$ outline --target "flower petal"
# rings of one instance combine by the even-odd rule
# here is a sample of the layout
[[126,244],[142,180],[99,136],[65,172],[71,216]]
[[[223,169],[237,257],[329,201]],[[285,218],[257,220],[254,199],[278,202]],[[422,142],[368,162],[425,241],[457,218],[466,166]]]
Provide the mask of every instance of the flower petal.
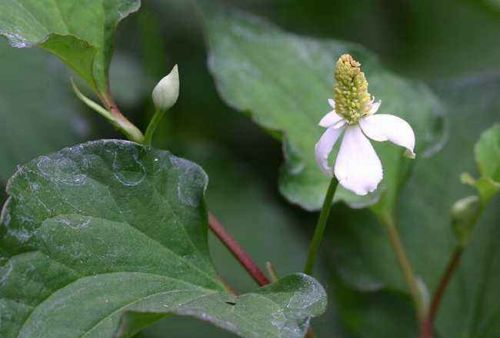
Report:
[[328,102],[332,109],[335,109],[336,105],[334,100],[332,99],[328,99]]
[[375,190],[383,177],[382,164],[370,142],[364,135],[358,125],[347,127],[335,164],[335,175],[343,187],[359,195],[364,195]]
[[373,100],[372,102],[372,106],[368,114],[368,115],[372,115],[376,113],[377,113],[382,102],[380,100],[375,102]]
[[342,117],[336,114],[335,110],[332,110],[332,111],[328,113],[320,120],[319,125],[319,126],[327,128],[335,124],[336,124],[342,120]]
[[382,114],[377,115],[372,115],[361,119],[359,123],[361,128],[366,136],[373,140],[381,142],[385,141],[389,141],[397,145],[404,146],[414,157],[415,136],[411,126],[404,120],[394,115]]
[[328,157],[331,151],[337,140],[342,133],[344,128],[329,127],[323,134],[316,145],[315,148],[316,162],[317,160],[318,165],[325,175],[332,176],[332,168],[328,164]]

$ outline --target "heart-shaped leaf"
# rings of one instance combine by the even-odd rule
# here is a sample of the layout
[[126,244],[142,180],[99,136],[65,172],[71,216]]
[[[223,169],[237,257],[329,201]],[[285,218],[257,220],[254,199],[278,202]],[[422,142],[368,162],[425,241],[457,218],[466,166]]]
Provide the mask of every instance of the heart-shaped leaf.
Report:
[[102,140],[67,148],[48,156],[43,156],[21,167],[8,184],[9,198],[2,213],[0,233],[0,321],[0,336],[5,337],[111,337],[116,334],[127,336],[165,315],[174,314],[194,316],[246,337],[302,337],[308,326],[308,319],[323,312],[326,300],[323,288],[313,278],[303,275],[291,275],[257,291],[237,296],[226,291],[215,271],[208,254],[206,214],[203,197],[208,178],[199,166],[165,152],[118,140]]
[[37,45],[56,55],[83,78],[87,81],[89,85],[99,93],[105,95],[108,90],[108,70],[113,50],[113,38],[116,27],[121,20],[139,8],[141,0],[91,0],[87,1],[75,0],[0,0],[0,35],[6,36],[13,47],[28,47]]
[[[436,98],[425,85],[400,78],[383,68],[372,54],[360,46],[334,40],[320,40],[287,33],[262,20],[237,11],[220,6],[216,2],[199,0],[205,16],[209,54],[209,66],[214,77],[220,94],[226,103],[238,110],[250,113],[255,122],[283,140],[285,161],[280,180],[280,191],[291,201],[311,210],[320,209],[329,181],[317,167],[314,154],[314,146],[323,131],[317,124],[321,118],[329,109],[327,100],[333,96],[333,73],[336,60],[342,53],[350,53],[361,60],[370,85],[370,92],[383,101],[382,112],[401,116],[410,122],[417,135],[417,156],[421,156],[441,138],[438,134],[440,123],[438,116],[441,108]],[[384,144],[377,148],[383,160],[386,173],[383,185],[390,200],[386,208],[391,208],[405,170],[401,170],[406,166],[400,149]],[[375,203],[380,196],[376,194],[364,197],[357,196],[343,189],[338,189],[337,200],[344,200],[352,206],[361,207]]]

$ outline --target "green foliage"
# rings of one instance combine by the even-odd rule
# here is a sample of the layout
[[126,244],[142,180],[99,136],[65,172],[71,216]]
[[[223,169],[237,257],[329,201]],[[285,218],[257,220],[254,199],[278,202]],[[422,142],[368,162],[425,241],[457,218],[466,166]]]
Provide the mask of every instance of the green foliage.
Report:
[[500,192],[500,124],[496,124],[482,134],[474,149],[475,153],[476,161],[481,176],[475,184],[485,205],[487,203],[493,198],[496,193]]
[[[98,141],[68,148],[23,165],[8,186],[9,196],[0,223],[0,336],[59,337],[83,336],[192,337],[260,336],[271,337],[302,337],[309,318],[324,311],[326,296],[317,281],[302,275],[291,275],[270,286],[253,291],[255,283],[216,238],[207,236],[205,202],[261,266],[271,260],[282,277],[302,268],[316,215],[283,202],[274,190],[281,142],[284,146],[285,161],[280,174],[280,189],[287,199],[311,211],[320,207],[328,182],[315,165],[313,147],[323,130],[316,123],[329,109],[326,100],[332,96],[334,63],[342,53],[350,53],[362,62],[373,95],[384,102],[379,112],[403,116],[417,133],[417,160],[403,159],[401,150],[389,144],[375,144],[384,164],[384,181],[377,193],[362,199],[343,190],[337,198],[354,207],[371,206],[371,210],[352,210],[342,203],[335,205],[318,275],[329,282],[330,311],[312,322],[319,337],[417,337],[418,326],[408,291],[386,236],[376,217],[393,214],[423,287],[431,296],[457,243],[452,231],[456,231],[465,255],[445,294],[436,323],[436,337],[497,338],[499,327],[500,235],[498,207],[500,130],[498,123],[500,79],[492,74],[449,81],[442,77],[483,70],[493,73],[498,64],[498,11],[492,1],[359,2],[318,0],[243,0],[231,2],[261,13],[296,35],[246,13],[217,5],[216,0],[200,0],[204,27],[200,27],[193,3],[183,0],[150,0],[139,21],[127,20],[121,37],[124,47],[112,64],[112,83],[117,102],[146,125],[152,86],[177,62],[181,66],[181,99],[168,115],[155,141],[203,165],[211,180],[205,197],[206,175],[198,166],[165,152],[122,141]],[[5,181],[19,163],[88,138],[88,122],[75,109],[60,65],[39,52],[10,49],[0,40],[0,180]],[[60,57],[103,98],[108,100],[108,74],[116,25],[139,7],[139,0],[0,0],[0,31],[16,48],[36,45]],[[388,70],[391,66],[420,78],[440,79],[433,91],[420,82],[411,81]],[[210,70],[223,101],[218,99],[205,65],[204,45],[199,33],[206,33]],[[226,106],[247,113],[266,133]],[[356,41],[377,51],[381,62],[362,46],[339,40]],[[238,297],[226,289],[218,274],[242,295]],[[460,208],[460,225],[451,210],[453,205]],[[460,184],[460,177],[475,188]],[[448,118],[444,123],[441,112],[446,110]],[[327,39],[311,37],[311,31]]]
[[[115,332],[128,336],[165,314],[189,315],[208,321],[243,336],[302,337],[308,325],[308,317],[320,315],[326,306],[324,290],[313,278],[303,275],[291,275],[256,291],[236,296],[225,290],[209,260],[206,217],[203,198],[208,178],[199,166],[163,151],[150,149],[125,141],[102,140],[75,146],[47,156],[40,157],[21,167],[10,181],[8,187],[9,198],[2,213],[0,252],[2,282],[0,286],[1,336],[56,337],[97,336],[112,337]],[[122,314],[138,312],[122,319]]]
[[72,0],[30,0],[26,1],[16,0],[1,0],[0,5],[2,9],[0,13],[0,34],[8,38],[12,46],[21,48],[37,45],[56,55],[84,79],[95,90],[102,95],[106,95],[108,88],[108,71],[113,49],[113,40],[116,27],[120,21],[131,13],[137,11],[140,5],[140,0],[92,0],[88,1]]
[[[209,65],[221,96],[231,107],[250,114],[256,123],[283,140],[285,161],[280,179],[280,191],[291,201],[309,210],[320,209],[330,179],[324,176],[317,167],[314,156],[314,146],[323,131],[316,124],[329,109],[327,99],[333,97],[333,73],[336,60],[342,53],[350,53],[362,62],[370,87],[370,92],[383,101],[381,112],[399,115],[408,120],[416,132],[418,143],[417,153],[421,155],[439,139],[440,106],[435,96],[423,84],[403,79],[384,69],[371,53],[359,46],[333,40],[320,40],[287,33],[257,18],[200,0],[205,15],[209,52]],[[398,148],[385,145],[378,147],[387,173],[381,190],[387,196],[384,202],[387,209],[392,209],[401,180],[405,175],[407,165]],[[376,195],[360,197],[340,188],[335,199],[345,201],[352,206],[361,207],[375,203],[381,197]]]
[[[430,295],[434,290],[456,245],[449,212],[455,201],[471,194],[471,189],[460,183],[460,174],[465,171],[472,172],[476,166],[473,159],[474,144],[484,130],[497,120],[500,103],[498,92],[500,88],[500,79],[493,77],[461,79],[444,83],[437,87],[437,92],[448,107],[448,139],[442,150],[430,158],[417,163],[407,186],[402,193],[400,206],[398,210],[400,232],[416,272],[426,284]],[[500,253],[496,240],[500,234],[500,215],[491,204],[485,210],[474,230],[462,262],[445,295],[437,320],[438,333],[444,337],[474,337],[494,338],[500,330],[496,319],[499,309],[498,303],[492,300],[500,297],[498,286],[500,273],[500,265],[496,259]],[[345,283],[365,292],[388,290],[408,293],[383,229],[372,215],[366,211],[353,213],[338,206],[332,218],[335,228],[332,232],[331,251],[332,265]],[[394,316],[388,312],[386,321]],[[368,328],[357,328],[363,332]]]
[[81,141],[89,134],[90,128],[89,123],[75,108],[75,102],[71,99],[66,78],[66,74],[57,62],[54,62],[40,51],[26,51],[10,48],[5,41],[0,41],[0,185],[2,187],[15,170],[16,165],[27,161],[36,156],[58,150],[62,147]]

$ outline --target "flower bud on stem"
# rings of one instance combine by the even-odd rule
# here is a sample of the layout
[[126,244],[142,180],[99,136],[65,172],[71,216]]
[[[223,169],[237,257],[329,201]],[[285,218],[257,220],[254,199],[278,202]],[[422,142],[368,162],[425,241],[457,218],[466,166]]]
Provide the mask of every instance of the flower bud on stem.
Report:
[[154,133],[167,110],[171,108],[177,101],[179,96],[179,85],[180,87],[178,69],[177,64],[169,74],[159,81],[152,93],[152,98],[156,108],[156,111],[146,130],[144,142],[145,145],[151,145],[152,140]]

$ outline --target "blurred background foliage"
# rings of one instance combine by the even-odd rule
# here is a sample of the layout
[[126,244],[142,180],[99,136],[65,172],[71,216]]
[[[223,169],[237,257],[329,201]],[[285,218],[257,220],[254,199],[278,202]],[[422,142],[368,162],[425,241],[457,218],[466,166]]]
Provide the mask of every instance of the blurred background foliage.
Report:
[[[492,0],[358,0],[234,0],[226,2],[268,19],[288,31],[321,38],[333,38],[358,43],[375,52],[386,67],[402,76],[425,81],[444,104],[447,115],[446,144],[430,158],[418,162],[403,192],[399,213],[402,236],[416,270],[433,291],[455,244],[449,225],[448,211],[454,201],[472,193],[471,189],[459,183],[459,174],[465,171],[475,173],[473,146],[481,132],[500,118],[500,2]],[[120,26],[111,71],[112,89],[121,107],[139,126],[144,127],[153,111],[150,94],[154,84],[178,62],[181,74],[181,94],[179,102],[167,115],[155,140],[156,145],[201,164],[209,175],[208,206],[261,265],[271,260],[281,275],[301,270],[316,216],[291,205],[279,194],[277,184],[282,158],[281,144],[243,115],[232,110],[220,99],[207,66],[207,53],[200,13],[190,0],[145,0],[140,12],[125,20]],[[350,209],[341,204],[335,206],[321,261],[320,279],[330,295],[329,312],[312,322],[318,335],[324,337],[415,337],[416,328],[410,299],[383,229],[368,211]],[[38,50],[12,49],[3,39],[0,43],[0,181],[4,184],[17,165],[39,155],[89,139],[121,137],[113,129],[74,98],[69,85],[69,75],[58,61]],[[500,220],[497,198],[484,215],[444,301],[437,325],[441,337],[498,337],[500,333],[500,272]],[[140,337],[226,337],[231,335],[209,325],[186,318],[168,318],[142,333]],[[211,237],[213,258],[222,276],[240,291],[251,290],[254,284],[220,244]]]

